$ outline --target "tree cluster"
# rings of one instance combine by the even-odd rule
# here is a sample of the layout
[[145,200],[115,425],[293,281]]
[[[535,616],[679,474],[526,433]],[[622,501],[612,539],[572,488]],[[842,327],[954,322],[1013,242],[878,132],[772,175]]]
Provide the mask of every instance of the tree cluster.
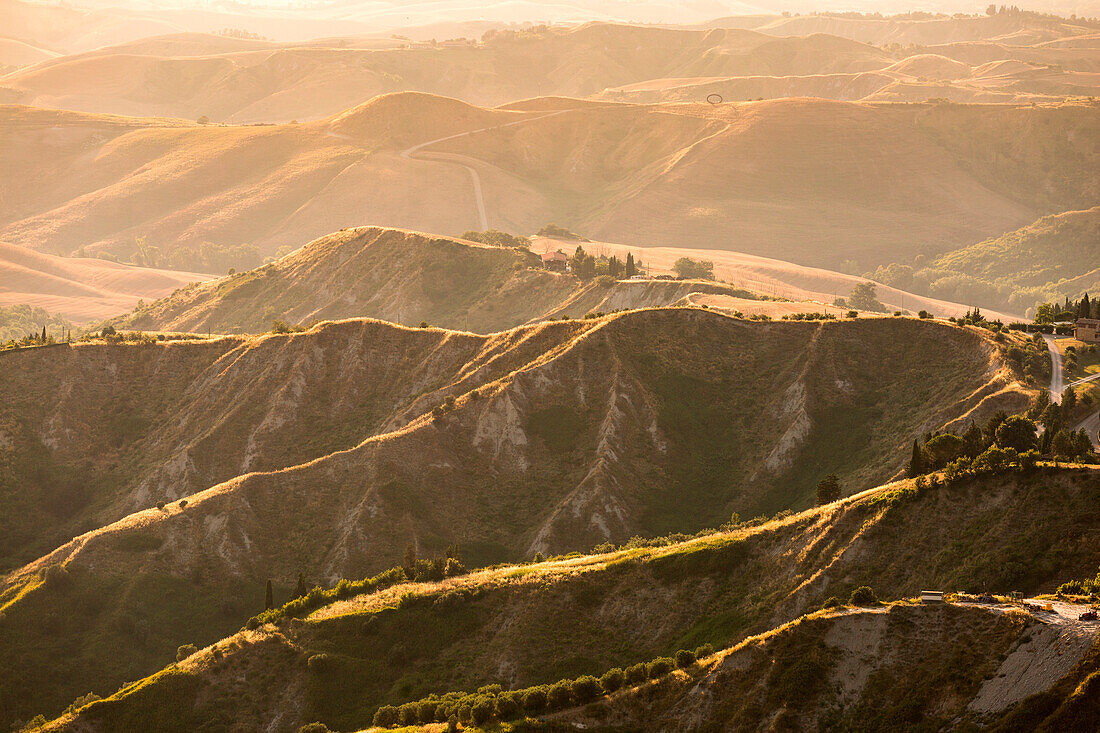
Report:
[[678,277],[685,279],[692,279],[715,280],[713,261],[697,260],[686,257],[681,257],[673,263],[672,268]]
[[851,308],[864,311],[886,313],[887,309],[885,305],[877,299],[877,288],[873,282],[867,281],[855,284],[847,299],[837,297],[833,304],[843,308]]
[[599,276],[608,276],[614,279],[629,278],[639,273],[639,265],[635,262],[632,252],[628,254],[625,262],[614,256],[608,257],[602,254],[594,256],[586,252],[582,246],[579,245],[569,261],[570,268],[574,275],[582,280],[589,280]]
[[373,725],[383,727],[406,726],[441,722],[446,723],[481,726],[496,721],[505,722],[527,716],[537,716],[588,704],[607,694],[611,694],[626,686],[635,686],[652,679],[658,679],[677,669],[691,668],[697,661],[713,654],[713,646],[706,644],[694,650],[680,649],[671,657],[660,657],[647,663],[638,663],[626,669],[612,668],[599,677],[584,675],[575,679],[564,679],[555,683],[538,685],[506,692],[499,684],[486,685],[471,693],[457,691],[428,697],[398,706],[386,705],[379,708],[373,716]]
[[530,240],[526,237],[513,235],[505,232],[493,229],[482,231],[476,231],[472,230],[464,232],[461,236],[461,239],[504,248],[516,248],[527,249],[530,244]]

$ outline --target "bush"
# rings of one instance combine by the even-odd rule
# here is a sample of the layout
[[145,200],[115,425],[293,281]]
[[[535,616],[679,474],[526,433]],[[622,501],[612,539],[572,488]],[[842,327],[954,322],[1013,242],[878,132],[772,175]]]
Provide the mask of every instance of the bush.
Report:
[[260,619],[254,616],[254,617],[249,618],[244,627],[248,630],[254,630],[258,629],[261,624]]
[[846,314],[847,319],[848,318],[852,318],[853,319],[858,317],[858,311],[856,310],[849,310]]
[[713,645],[709,643],[706,643],[694,650],[697,661],[713,655],[714,651]]
[[522,694],[522,705],[524,710],[529,713],[539,713],[545,710],[547,706],[547,690],[544,685],[527,689]]
[[192,644],[185,644],[177,647],[176,661],[180,662],[198,652],[196,645]]
[[502,695],[496,699],[496,714],[499,719],[503,721],[512,719],[519,716],[520,712],[520,706],[511,695]]
[[919,310],[918,317],[921,319],[928,319],[932,318],[932,314],[926,310]]
[[307,661],[307,667],[311,672],[319,674],[327,672],[331,665],[331,661],[329,655],[325,653],[319,653],[309,657]]
[[872,589],[868,586],[862,586],[854,589],[850,597],[850,604],[864,607],[873,605],[878,602],[877,597]]
[[694,664],[696,660],[696,656],[694,652],[686,649],[681,649],[676,652],[674,657],[677,668],[681,669],[685,669]]
[[487,697],[482,697],[471,707],[471,719],[473,723],[480,725],[489,721],[492,716],[494,708],[492,700]]
[[390,704],[379,708],[373,717],[372,725],[382,727],[391,727],[397,724],[398,718],[398,709]]
[[550,709],[563,709],[569,707],[572,702],[571,682],[567,681],[561,681],[551,685],[547,693],[547,703]]
[[438,703],[433,700],[424,700],[419,703],[418,708],[418,713],[420,722],[432,722],[436,720],[438,707]]
[[594,700],[602,694],[603,690],[599,681],[594,677],[590,675],[586,675],[578,678],[572,683],[572,695],[577,704],[582,705],[586,704]]
[[840,600],[836,596],[828,598],[823,604],[822,607],[824,609],[833,609],[839,607],[841,604]]
[[674,659],[663,657],[651,661],[646,667],[647,675],[649,679],[656,679],[665,675],[672,671],[674,667]]
[[309,723],[302,726],[298,729],[298,733],[330,733],[330,729],[322,723],[318,722],[312,722],[314,723]]
[[603,689],[608,693],[612,693],[622,688],[625,680],[624,672],[619,668],[612,668],[603,674],[600,678],[600,683]]
[[628,668],[625,673],[626,681],[632,685],[636,685],[648,679],[648,675],[645,663],[638,663]]
[[415,725],[420,722],[419,711],[419,706],[415,703],[406,703],[398,707],[398,723],[401,725]]

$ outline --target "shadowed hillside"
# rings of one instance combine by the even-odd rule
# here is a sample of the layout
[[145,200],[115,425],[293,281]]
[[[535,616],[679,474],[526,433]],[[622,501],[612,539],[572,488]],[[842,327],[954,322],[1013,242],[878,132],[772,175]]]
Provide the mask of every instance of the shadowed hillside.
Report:
[[0,237],[15,244],[57,253],[109,251],[128,259],[142,237],[165,255],[209,242],[227,246],[250,242],[267,255],[284,245],[296,247],[336,228],[366,223],[456,233],[479,227],[478,208],[484,203],[489,227],[527,233],[553,220],[592,237],[641,245],[728,249],[836,269],[846,260],[866,269],[922,254],[933,255],[1022,226],[1043,214],[1095,205],[1100,116],[1086,103],[1044,107],[855,104],[799,99],[744,104],[640,106],[537,100],[490,111],[424,95],[404,94],[380,98],[324,122],[264,127],[227,127],[50,112],[19,107],[0,107],[1,124],[14,133],[0,138],[0,159],[15,173],[0,184],[7,205],[0,220]]
[[[1098,482],[1095,470],[985,477],[953,485],[915,489],[910,481],[883,487],[856,498],[755,527],[743,527],[665,547],[636,547],[617,552],[488,570],[439,582],[402,585],[360,595],[347,588],[329,595],[341,599],[312,613],[305,622],[287,619],[238,634],[98,706],[85,709],[77,720],[94,731],[127,720],[166,720],[161,731],[216,717],[230,725],[292,729],[303,722],[320,719],[338,731],[366,728],[376,707],[496,682],[511,690],[629,665],[709,643],[720,649],[817,609],[830,595],[846,599],[855,586],[870,585],[885,599],[911,597],[924,588],[1051,590],[1064,578],[1090,574],[1100,560],[1097,545],[1084,539],[1093,529]],[[842,615],[817,615],[736,647],[688,671],[705,689],[685,698],[684,676],[610,699],[610,717],[584,719],[595,726],[659,718],[668,729],[691,729],[708,720],[753,720],[785,710],[789,719],[807,721],[827,711],[851,722],[869,715],[886,726],[910,714],[914,704],[928,715],[942,715],[949,699],[953,715],[970,715],[965,706],[996,671],[1004,655],[1029,641],[1019,633],[1026,627],[1038,646],[1058,647],[1060,659],[1049,663],[1047,688],[1072,670],[1091,642],[1052,635],[1023,615],[1002,616],[976,608],[913,608],[902,605]],[[985,701],[985,715],[1002,716],[1027,694],[1025,685],[1018,694]],[[21,602],[29,608],[50,601],[49,591],[38,589]],[[69,571],[76,587],[93,579],[74,562]],[[599,711],[591,708],[561,715],[566,721]],[[922,671],[922,684],[913,685],[904,670]],[[806,694],[823,705],[796,705]]]
[[[65,471],[84,450],[94,454],[80,475],[93,475],[98,460],[126,471],[88,501],[145,510],[79,538],[8,577],[1,597],[8,621],[45,566],[64,562],[89,597],[124,599],[69,621],[51,620],[54,653],[73,660],[72,674],[50,686],[47,695],[72,696],[78,680],[131,678],[185,640],[209,641],[233,629],[266,577],[284,590],[302,570],[325,583],[389,567],[409,541],[430,556],[457,542],[475,565],[584,548],[606,541],[718,525],[735,510],[746,516],[808,505],[821,474],[835,471],[849,490],[875,485],[903,465],[913,436],[962,418],[980,420],[995,408],[1018,409],[1025,397],[1006,379],[991,345],[970,330],[912,320],[883,319],[824,324],[745,322],[700,310],[635,311],[603,319],[557,322],[486,337],[351,321],[321,326],[303,334],[188,344],[44,349],[2,355],[28,377],[11,406],[20,455]],[[126,427],[121,448],[112,448],[109,412],[78,433],[64,427],[78,415],[57,398],[117,408],[146,404],[145,423]],[[123,368],[132,354],[145,379],[100,381],[80,374],[107,374],[110,361]],[[33,526],[47,516],[27,491],[7,492]],[[189,494],[198,481],[254,471],[159,509],[153,504]],[[99,652],[132,632],[140,624],[142,641],[107,661]],[[87,393],[130,383],[125,402]],[[174,384],[154,375],[157,363],[179,374]],[[50,443],[35,443],[44,425],[45,420]],[[85,438],[101,434],[108,451]],[[37,645],[47,626],[25,638]]]
[[569,275],[544,270],[536,254],[522,249],[485,246],[465,241],[394,229],[364,228],[345,230],[326,236],[269,265],[213,283],[185,288],[113,322],[118,328],[206,333],[263,332],[277,319],[293,324],[353,317],[371,317],[411,325],[422,323],[482,333],[508,329],[532,321],[624,309],[670,305],[694,291],[752,298],[749,292],[716,282],[680,281],[581,281]]

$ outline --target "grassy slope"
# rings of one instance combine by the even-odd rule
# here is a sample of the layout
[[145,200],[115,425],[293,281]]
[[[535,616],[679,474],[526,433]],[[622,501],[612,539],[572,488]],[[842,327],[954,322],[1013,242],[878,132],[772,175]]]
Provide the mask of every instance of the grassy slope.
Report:
[[112,322],[119,328],[218,333],[261,332],[269,329],[274,318],[294,324],[324,319],[371,317],[413,325],[424,322],[443,327],[483,333],[504,330],[533,321],[566,316],[579,317],[589,312],[669,305],[694,292],[752,295],[720,283],[659,281],[602,283],[594,281],[583,283],[572,277],[543,270],[532,253],[512,249],[484,246],[449,238],[393,229],[363,228],[333,233],[274,263],[212,283],[184,288]]
[[[978,239],[1023,225],[1044,213],[1094,204],[1098,193],[1091,176],[1098,149],[1075,141],[1096,138],[1097,114],[1087,103],[1034,108],[969,105],[878,105],[792,99],[704,108],[696,104],[625,108],[613,106],[562,113],[485,135],[469,136],[438,144],[432,149],[460,154],[492,164],[481,171],[488,199],[503,202],[514,180],[551,194],[547,216],[597,239],[652,245],[729,249],[834,269],[845,259],[868,265],[899,256],[932,255]],[[509,227],[530,231],[540,214],[501,207],[499,215]],[[694,114],[710,123],[688,148],[669,143],[689,133],[681,117]],[[682,148],[670,158],[648,155],[657,145]],[[652,141],[646,146],[619,144],[623,138]]]
[[[175,718],[159,730],[181,730],[202,719],[258,728],[277,718],[285,728],[319,718],[340,731],[365,726],[376,705],[497,682],[513,688],[606,670],[708,642],[720,648],[790,620],[819,606],[828,595],[846,597],[855,586],[869,583],[884,598],[910,597],[923,588],[1049,591],[1066,578],[1091,574],[1100,560],[1100,548],[1087,540],[1099,520],[1100,480],[1095,470],[1065,470],[975,479],[964,484],[914,491],[906,481],[760,527],[714,535],[665,548],[642,549],[478,572],[438,584],[403,586],[337,603],[299,621],[244,632],[218,644],[220,660],[207,650],[182,665],[189,687],[173,699]],[[966,676],[996,661],[1012,636],[1002,621],[971,610],[943,609],[941,621],[931,621],[919,609],[895,609],[885,621],[888,633],[863,697],[836,713],[884,722],[907,714],[894,684],[905,673],[889,661],[923,636],[942,646],[908,655],[927,673],[911,694],[926,704],[951,684],[961,698],[981,676]],[[742,694],[717,695],[713,714],[726,717],[780,712],[783,680],[792,678],[781,665],[763,691],[752,670],[767,660],[800,658],[828,632],[829,618],[790,628],[773,655],[747,648],[749,674],[718,675],[710,684],[730,684]],[[166,705],[156,694],[121,694],[112,714],[151,718]],[[330,663],[321,671],[306,670],[305,658],[324,651]],[[749,701],[771,694],[756,713]],[[795,719],[813,709],[793,709]],[[829,700],[828,686],[815,690]],[[96,718],[83,718],[96,731]]]
[[923,274],[917,274],[937,296],[948,298],[965,299],[981,298],[981,302],[1022,311],[1038,302],[1079,297],[1081,293],[1100,290],[1100,207],[1047,216],[1021,229],[939,256]]
[[[850,490],[876,484],[902,467],[911,437],[958,418],[1021,405],[1024,397],[1003,379],[989,345],[974,332],[924,321],[884,319],[824,324],[744,322],[699,309],[635,311],[601,320],[557,322],[480,339],[347,321],[291,337],[270,337],[225,361],[241,367],[219,384],[198,384],[212,402],[197,402],[178,433],[210,432],[193,453],[197,465],[239,452],[250,423],[233,424],[252,409],[275,423],[301,418],[265,436],[256,455],[313,457],[362,421],[349,411],[332,420],[333,392],[318,392],[308,412],[295,406],[313,390],[385,381],[359,372],[379,363],[368,359],[346,374],[348,343],[378,343],[383,354],[396,351],[381,339],[391,329],[440,346],[406,384],[436,389],[405,407],[386,424],[408,426],[297,467],[236,478],[192,497],[186,509],[147,510],[71,543],[7,578],[4,594],[9,599],[35,585],[45,566],[65,562],[78,595],[92,604],[89,613],[36,625],[52,602],[34,593],[9,607],[4,627],[32,645],[44,644],[109,685],[152,667],[185,640],[208,642],[232,629],[271,577],[282,597],[302,570],[319,582],[360,575],[392,565],[410,540],[430,555],[457,541],[475,564],[590,547],[605,540],[717,526],[735,510],[746,516],[810,504],[816,480],[834,470]],[[20,699],[36,689],[45,706],[73,697],[83,675],[42,678],[46,667],[24,668],[21,683],[0,679]],[[265,403],[261,398],[280,378],[280,353],[292,345],[302,350],[302,370],[288,373],[303,394],[280,390]],[[473,365],[456,378],[429,368],[431,360],[457,349],[456,365],[470,358],[455,342],[480,344]],[[437,419],[415,418],[450,393],[459,396],[457,408]],[[261,365],[272,370],[272,382],[235,385]],[[304,368],[320,343],[335,360]],[[146,630],[140,644],[123,644],[132,623]],[[13,657],[31,661],[30,647],[12,640]],[[226,413],[216,395],[242,394]],[[466,391],[502,375],[475,396]],[[166,623],[178,613],[188,618],[183,626]],[[424,352],[409,351],[406,359],[425,361]],[[119,653],[104,656],[101,649],[114,644]],[[103,607],[104,594],[119,601]]]
[[567,102],[561,114],[548,114],[543,100],[489,110],[419,93],[381,97],[327,121],[260,127],[201,126],[176,121],[121,119],[9,107],[0,109],[0,124],[12,133],[1,138],[0,157],[14,173],[0,185],[6,203],[0,236],[16,244],[58,253],[107,250],[129,257],[138,236],[159,247],[250,242],[265,252],[311,240],[339,227],[375,224],[456,233],[476,226],[476,209],[468,171],[453,163],[403,158],[400,150],[449,135],[524,121],[433,145],[431,151],[469,157],[481,176],[491,227],[527,233],[552,220],[595,237],[647,245],[723,248],[836,268],[847,259],[864,268],[935,254],[1016,228],[1044,214],[1095,205],[1097,150],[1086,143],[1100,136],[1095,110],[1085,103],[1043,107],[854,104],[801,99],[730,105],[639,106]]
[[435,405],[441,398],[433,394],[457,381],[473,387],[503,375],[572,337],[579,326],[564,323],[491,338],[435,330],[405,329],[375,321],[329,323],[305,334],[134,345],[84,344],[1,354],[7,376],[0,387],[0,431],[11,450],[2,455],[7,469],[0,476],[0,506],[11,520],[0,546],[4,569],[26,562],[72,537],[159,502],[175,500],[248,471],[284,469],[355,445],[371,435],[395,429]]

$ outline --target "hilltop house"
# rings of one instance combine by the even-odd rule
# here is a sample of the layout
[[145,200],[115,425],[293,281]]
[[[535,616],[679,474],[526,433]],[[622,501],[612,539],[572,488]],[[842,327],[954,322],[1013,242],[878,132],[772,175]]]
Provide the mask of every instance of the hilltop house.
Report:
[[1095,319],[1081,318],[1076,321],[1074,329],[1075,338],[1081,341],[1095,343],[1100,342],[1100,319]]
[[557,272],[566,272],[568,269],[568,257],[559,250],[542,254],[542,264],[545,269]]

